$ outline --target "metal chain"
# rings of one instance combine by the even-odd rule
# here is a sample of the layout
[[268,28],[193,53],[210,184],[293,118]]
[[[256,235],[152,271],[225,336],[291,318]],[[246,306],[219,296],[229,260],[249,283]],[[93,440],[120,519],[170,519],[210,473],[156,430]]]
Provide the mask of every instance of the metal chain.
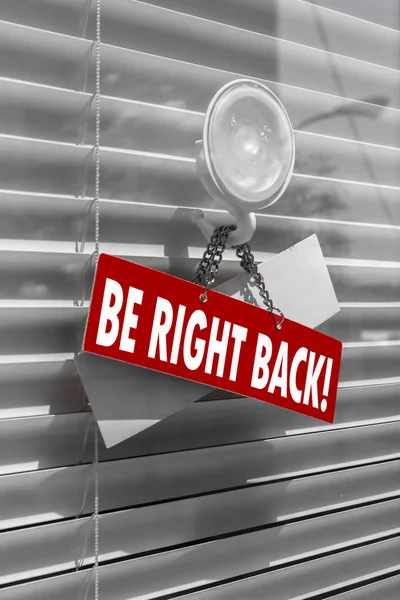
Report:
[[201,294],[200,299],[203,303],[207,301],[207,292],[210,285],[215,281],[215,277],[218,272],[220,264],[222,260],[222,256],[225,249],[229,233],[235,229],[235,226],[222,226],[215,229],[204,253],[201,261],[196,270],[196,272],[192,282],[198,284],[204,285],[204,292]]
[[[201,302],[207,302],[207,292],[210,285],[215,282],[215,277],[218,272],[219,268],[229,235],[236,227],[233,225],[229,226],[221,226],[216,228],[197,268],[192,283],[201,284],[205,287],[204,291],[200,296]],[[260,274],[249,244],[247,243],[237,246],[232,247],[236,250],[236,255],[240,260],[240,265],[255,283],[266,308],[272,315],[277,329],[281,329],[284,319],[283,313],[279,308],[275,307],[266,288],[262,275]],[[278,321],[274,318],[274,314],[280,317]]]
[[235,247],[236,251],[236,255],[240,260],[240,265],[250,276],[254,281],[266,308],[271,314],[277,314],[279,317],[279,321],[274,320],[277,329],[281,328],[284,320],[284,316],[282,311],[279,308],[275,307],[266,288],[263,277],[259,272],[254,256],[248,243]]

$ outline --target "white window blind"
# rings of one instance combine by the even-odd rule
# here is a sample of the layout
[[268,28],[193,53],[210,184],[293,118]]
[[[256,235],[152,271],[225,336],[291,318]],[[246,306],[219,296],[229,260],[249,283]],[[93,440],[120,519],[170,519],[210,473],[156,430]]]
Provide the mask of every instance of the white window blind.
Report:
[[[393,18],[389,28],[379,24],[371,2],[354,3],[355,16],[331,10],[340,4],[326,1],[323,6],[297,0],[102,0],[101,98],[101,250],[189,279],[206,243],[190,219],[193,207],[216,208],[196,180],[193,145],[200,136],[204,113],[215,90],[241,74],[265,81],[284,102],[295,129],[297,153],[294,177],[284,198],[257,217],[257,231],[251,246],[260,261],[317,232],[342,309],[320,329],[345,342],[335,425],[331,426],[255,401],[216,392],[111,450],[100,449],[100,597],[109,600],[141,600],[158,598],[311,600],[333,596],[339,600],[396,600],[400,587],[400,147],[399,23]],[[84,253],[77,253],[86,209],[94,193],[94,67],[95,3],[85,0],[0,0],[0,600],[78,600],[93,596],[93,466],[93,425],[72,360],[88,307],[73,306],[82,295],[82,277],[94,246],[93,213]],[[228,252],[220,270],[220,282],[239,271],[233,255]],[[224,213],[214,212],[215,224],[223,223]],[[399,4],[392,0],[393,16]]]

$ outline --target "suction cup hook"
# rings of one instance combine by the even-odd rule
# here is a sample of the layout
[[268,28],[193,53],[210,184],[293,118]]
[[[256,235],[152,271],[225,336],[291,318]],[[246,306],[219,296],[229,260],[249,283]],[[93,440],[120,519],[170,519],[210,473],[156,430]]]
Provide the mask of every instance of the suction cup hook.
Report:
[[[255,81],[244,79],[233,81],[221,88],[211,101],[206,114],[203,129],[203,139],[195,143],[196,168],[198,176],[205,190],[219,205],[230,213],[233,220],[226,225],[235,224],[236,228],[229,236],[229,245],[235,246],[249,242],[253,236],[256,228],[256,219],[254,211],[263,209],[277,201],[286,189],[292,175],[294,163],[294,136],[289,118],[283,106],[276,96],[265,86]],[[204,216],[203,211],[197,209],[192,217],[208,241],[216,227]]]

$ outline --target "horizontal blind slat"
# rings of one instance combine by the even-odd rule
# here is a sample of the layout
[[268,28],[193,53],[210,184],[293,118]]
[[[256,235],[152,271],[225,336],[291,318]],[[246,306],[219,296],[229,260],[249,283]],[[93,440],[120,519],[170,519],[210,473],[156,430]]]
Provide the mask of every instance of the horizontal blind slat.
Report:
[[18,24],[43,29],[65,34],[69,34],[79,36],[83,33],[85,26],[85,18],[88,8],[86,0],[69,0],[67,3],[60,0],[35,0],[34,4],[28,0],[21,0],[16,4],[9,0],[2,0],[2,4],[0,8],[0,19]]
[[[20,307],[11,300],[0,306],[0,355],[68,353],[78,351],[79,338],[83,335],[87,314],[87,308],[77,308],[68,303],[52,307],[43,302],[43,306]],[[320,327],[321,331],[346,343],[350,342],[388,342],[400,340],[400,305],[392,308],[378,305],[365,308],[361,306],[342,307],[341,311]]]
[[397,600],[398,596],[398,592],[400,585],[400,575],[390,577],[376,583],[370,583],[369,585],[341,594],[334,596],[335,600],[382,600],[383,597],[386,600]]
[[[84,195],[87,179],[91,190],[93,182],[93,168],[92,147],[88,145],[77,145],[5,135],[0,135],[0,173],[3,183],[3,189],[16,190],[29,190],[39,193]],[[306,176],[310,182],[315,177],[329,182],[333,179],[353,181],[378,186],[399,186],[400,180],[396,167],[400,154],[398,149],[356,144],[351,142],[307,134],[300,134],[299,152],[295,168],[295,176]],[[137,192],[138,184],[134,186],[135,178],[144,178],[151,169],[156,181],[162,178],[169,180],[169,187],[166,191],[166,197],[171,197],[181,182],[194,188],[192,195],[200,192],[200,186],[196,177],[194,159],[190,154],[189,149],[180,156],[176,154],[165,154],[134,149],[112,148],[102,147],[103,185],[102,196],[118,199],[126,199],[132,196],[131,188]],[[142,182],[144,199],[148,202],[154,202],[154,188]],[[193,136],[191,149],[197,136]]]
[[71,362],[48,362],[24,364],[0,364],[0,419],[50,414],[77,412],[85,408],[86,404],[79,379],[74,366]]
[[[262,77],[305,87],[356,98],[366,94],[376,94],[376,84],[372,90],[370,78],[378,85],[381,94],[391,97],[391,103],[398,106],[399,96],[394,82],[397,72],[362,61],[356,61],[277,38],[255,34],[241,29],[234,29],[225,25],[133,1],[128,5],[122,0],[117,0],[104,7],[103,16],[102,38],[105,43],[181,60],[185,60],[217,68],[222,68],[257,77]],[[340,74],[342,94],[337,88],[336,71]],[[312,64],[312,78],[307,66]]]
[[[0,108],[2,133],[76,143],[86,130],[87,142],[94,143],[94,104],[89,93],[12,79],[1,77]],[[395,147],[399,145],[398,129],[400,118],[400,110],[379,105],[379,96],[372,96],[364,101],[355,101],[280,84],[269,83],[270,87],[281,98],[296,129],[343,138]],[[162,151],[172,152],[172,144],[185,147],[193,135],[200,130],[206,105],[197,106],[201,113],[172,106],[152,103],[153,95],[150,87],[147,98],[141,90],[137,90],[141,100],[102,96],[101,104],[102,114],[102,140],[105,146],[133,147],[138,138],[144,151],[154,149],[156,130],[165,136],[172,130],[179,140],[169,138],[170,145]],[[352,123],[356,119],[357,129]]]
[[[76,412],[87,409],[81,386],[75,367],[71,361],[38,362],[22,363],[17,361],[13,364],[1,364],[0,369],[0,419],[7,419],[24,417]],[[395,393],[396,385],[400,378],[394,379],[363,380],[364,387],[344,388],[339,391],[336,419],[336,425],[347,422],[354,422],[359,420],[357,399],[362,397],[363,418],[370,419],[388,418],[397,414],[396,396],[392,397]],[[204,400],[217,400],[234,397],[220,390],[216,390]],[[280,431],[281,425],[275,421],[268,426]],[[246,403],[246,413],[249,409],[249,416],[241,416],[246,422],[246,418],[252,419],[252,412]],[[347,386],[352,382],[342,382],[341,386]],[[375,402],[378,395],[382,398],[380,403]],[[298,419],[297,413],[293,413],[293,419]],[[176,415],[173,420],[175,423],[175,417],[179,422],[180,416]],[[192,430],[186,423],[185,428]],[[274,410],[271,405],[268,410]],[[263,411],[266,416],[269,411]],[[281,413],[287,416],[291,413]],[[381,406],[385,407],[381,413]],[[303,423],[296,427],[303,427]],[[313,422],[309,425],[313,428]]]
[[[338,464],[400,454],[399,430],[400,421],[378,425],[369,425],[340,430],[332,430],[304,435],[274,438],[254,441],[164,454],[162,462],[157,454],[136,459],[133,470],[136,474],[138,486],[155,494],[151,501],[159,500],[152,487],[165,487],[165,498],[177,493],[177,486],[193,486],[194,493],[215,489],[221,489],[247,483],[260,483],[267,479],[300,471],[306,472],[327,467],[333,468]],[[76,414],[0,421],[3,447],[1,473],[6,474],[78,464],[82,460],[92,460],[91,438],[85,448],[85,435],[88,427],[92,426],[89,413]],[[119,458],[129,456],[129,442],[102,453],[102,458]],[[223,465],[224,475],[217,474]],[[216,462],[216,466],[209,466],[208,461]],[[236,459],[236,471],[233,463]],[[192,462],[192,471],[188,468]],[[181,471],[178,478],[178,467]]]
[[[366,144],[339,138],[304,132],[295,132],[297,153],[294,173],[367,183],[377,186],[399,186],[400,182],[396,167],[399,160],[400,149],[391,147]],[[112,177],[118,175],[107,171],[114,167],[112,159],[115,155],[119,155],[119,160],[129,159],[129,150],[133,156],[149,153],[166,156],[171,160],[183,162],[180,157],[193,160],[195,140],[202,138],[202,118],[191,113],[175,113],[171,111],[159,109],[159,115],[153,115],[156,109],[150,108],[148,116],[142,114],[134,122],[129,115],[109,122],[110,137],[107,133],[107,123],[102,140],[104,145],[108,141],[111,147],[103,146],[102,153],[106,159],[106,176]],[[38,187],[37,191],[56,192],[62,188],[60,184],[52,190],[44,187],[54,182],[42,182],[42,191],[39,182],[28,180],[24,181],[25,177],[33,176],[26,163],[28,153],[36,154],[35,161],[41,164],[47,162],[49,169],[61,164],[66,168],[76,169],[75,178],[82,179],[79,169],[83,169],[85,160],[89,162],[90,144],[73,147],[69,138],[69,144],[43,139],[20,137],[15,129],[10,129],[10,121],[0,139],[0,168],[4,181],[3,188],[15,189],[34,189]],[[67,130],[71,129],[76,143],[84,136],[84,129],[77,118],[71,126],[68,122],[64,125]],[[16,173],[17,168],[25,176],[19,185]],[[63,179],[62,183],[68,192],[72,183]],[[34,125],[40,133],[40,121]],[[21,145],[25,148],[25,153],[21,153]],[[110,186],[106,179],[105,188]],[[50,120],[45,127],[52,125]],[[11,169],[11,162],[16,166]]]
[[[282,566],[305,554],[310,559],[332,547],[344,549],[366,538],[377,539],[396,533],[393,526],[400,516],[400,500],[394,500],[374,505],[289,524],[277,524],[266,514],[258,524],[264,529],[177,550],[173,550],[136,560],[131,563],[132,571],[136,576],[131,592],[136,595],[159,594],[169,587],[189,586],[201,576],[212,580],[223,579],[276,565]],[[222,524],[218,516],[224,511],[224,500],[222,496],[213,514],[196,513],[196,524],[193,528],[193,514],[171,513],[167,517],[153,510],[152,521],[148,520],[149,510],[119,512],[100,516],[100,531],[102,542],[99,561],[125,558],[143,552],[152,552],[178,544],[187,544],[209,537],[215,537],[234,530],[245,529],[248,522],[255,523],[255,519],[235,519],[233,523],[226,514]],[[83,520],[0,534],[0,585],[75,568],[91,522]],[[94,551],[91,539],[87,549],[85,564],[92,564]],[[40,539],[40,551],[34,549]]]
[[340,377],[341,381],[346,381],[376,379],[382,377],[390,377],[397,376],[399,372],[398,368],[400,357],[400,346],[395,345],[391,346],[375,346],[366,344],[365,347],[344,348],[342,359]]
[[[158,89],[175,96],[174,101],[184,108],[196,90],[189,91],[191,82],[196,79],[201,82],[202,74],[207,75],[208,86],[203,89],[204,94],[217,76],[221,86],[221,77],[232,78],[225,70],[355,99],[375,96],[378,88],[384,104],[400,108],[400,98],[397,83],[398,71],[355,60],[277,39],[237,30],[232,42],[231,28],[212,22],[174,13],[170,19],[156,8],[143,4],[136,11],[137,5],[133,1],[134,19],[131,23],[124,13],[117,29],[118,40],[113,39],[103,26],[102,72],[104,78],[103,93],[114,96],[124,95],[123,90],[128,88],[128,81],[124,82],[120,79],[134,68],[145,76],[146,62],[150,61],[153,68],[145,81],[136,78],[136,91],[143,85],[147,93],[152,80],[158,83]],[[79,38],[52,33],[4,22],[0,24],[2,56],[0,75],[44,83],[82,89],[85,78],[84,69],[76,68],[87,63],[90,42]],[[175,86],[172,90],[170,76],[175,71],[185,87]],[[141,55],[140,64],[134,65],[135,51],[150,53],[147,58]],[[338,88],[332,69],[338,70],[343,84]],[[113,3],[111,12],[114,20],[117,6]],[[223,70],[220,75],[204,67]],[[181,60],[204,65],[198,69],[193,65]],[[162,81],[169,81],[169,85],[159,87]],[[275,67],[279,58],[279,74]],[[9,64],[12,56],[12,71]],[[38,49],[33,50],[37,41]],[[119,78],[114,77],[119,71]]]
[[349,3],[345,0],[312,0],[319,6],[331,9],[337,10],[347,16],[348,15],[361,19],[366,20],[372,23],[383,27],[385,32],[386,28],[393,29],[391,28],[399,29],[397,25],[398,9],[397,4],[390,1],[385,3],[386,10],[381,10],[381,5],[373,3],[365,3],[364,0],[357,0]]
[[[395,556],[399,552],[400,544],[399,539],[373,544],[314,561],[245,580],[197,594],[195,599],[220,600],[239,600],[246,596],[256,600],[262,600],[267,593],[272,593],[277,600],[293,600],[293,594],[297,593],[297,597],[303,600],[320,597],[329,592],[338,591],[352,584],[367,582],[377,576],[384,574],[398,573],[398,566]],[[183,596],[188,600],[195,597],[191,594]]]
[[[21,248],[17,251],[0,251],[1,296],[5,299],[38,299],[75,300],[82,298],[82,274],[89,255],[71,252],[41,251],[31,251]],[[400,292],[400,266],[396,263],[384,263],[341,259],[325,257],[338,300],[342,302],[365,302],[398,301]],[[136,251],[136,256],[125,256],[125,258],[188,280],[192,278],[197,262],[201,256],[200,251],[189,258],[177,256],[172,251],[168,257],[150,256],[140,256]],[[220,284],[240,273],[240,268],[236,260],[226,258],[222,263],[218,276]],[[256,261],[265,260],[257,252]]]
[[[392,540],[375,543],[360,549],[341,552],[333,556],[282,569],[240,582],[198,594],[198,598],[242,598],[250,592],[253,599],[265,598],[266,589],[271,590],[275,598],[282,600],[290,600],[294,590],[312,595],[320,589],[325,589],[329,586],[339,590],[352,580],[368,580],[378,571],[389,573],[398,571],[396,556],[400,549],[400,542],[398,538]],[[0,590],[0,597],[9,600],[30,600],[37,597],[47,600],[56,597],[60,600],[65,600],[83,593],[87,586],[88,572],[84,571]],[[133,567],[133,561],[125,561],[100,568],[100,581],[103,591],[115,600],[125,600],[136,586],[140,584],[144,575],[143,571],[138,573]],[[164,588],[158,592],[158,597],[166,596],[174,592],[192,589],[212,583],[217,584],[218,580],[201,579],[184,585]],[[168,585],[168,572],[164,570],[166,585]],[[152,579],[147,577],[148,583],[152,584]],[[346,575],[350,571],[351,575]]]
[[[248,0],[245,5],[241,0],[220,0],[216,3],[211,0],[152,0],[144,0],[146,3],[202,17],[270,35],[278,35],[284,39],[325,50],[329,49],[343,55],[391,67],[398,68],[397,51],[400,41],[399,33],[395,29],[383,28],[366,20],[358,19],[334,10],[327,10],[317,4],[294,0],[283,0],[278,4],[265,2],[261,0]],[[394,25],[390,22],[389,27]]]
[[30,27],[16,25],[0,20],[0,76],[25,80],[48,85],[57,85],[79,90],[83,89],[85,78],[85,66],[89,57],[91,42],[80,38],[62,35],[44,31]]
[[[365,20],[353,18],[349,15],[294,0],[282,0],[277,6],[260,0],[248,0],[245,6],[241,0],[220,0],[216,3],[211,0],[144,0],[149,4],[186,13],[269,35],[277,35],[288,40],[308,45],[324,50],[327,43],[334,52],[348,56],[396,68],[398,67],[396,48],[399,42],[398,32],[393,29],[383,28]],[[3,0],[0,13],[0,17],[4,20],[57,32],[79,36],[83,33],[86,17],[91,25],[94,17],[94,9],[90,11],[83,0],[66,1],[37,0],[34,8],[28,0],[19,0],[18,4],[10,0]],[[113,6],[113,0],[103,0],[103,7]]]
[[[344,386],[356,382],[372,380],[391,378],[398,376],[397,362],[400,356],[400,340],[354,341],[344,343],[340,380],[339,385]],[[63,365],[67,363],[66,372],[71,368],[68,364],[73,358],[74,352],[78,351],[84,325],[82,321],[82,327],[77,332],[76,338],[69,351],[57,352],[48,353],[40,354],[33,353],[23,354],[21,346],[14,348],[15,354],[0,354],[0,364],[8,366],[12,364],[19,365],[22,370],[25,364],[29,364],[30,369],[32,364],[46,362],[58,362]],[[24,333],[21,333],[20,339],[22,347],[24,346]],[[48,349],[48,342],[44,336],[43,341],[47,344],[44,349]],[[71,384],[75,385],[73,379]]]
[[[389,498],[398,496],[398,479],[400,471],[400,462],[397,460],[314,475],[310,477],[290,478],[285,481],[258,485],[238,484],[242,489],[223,493],[228,513],[241,506],[243,511],[256,515],[267,508],[272,517],[277,520],[338,508],[347,503],[357,504],[372,501],[380,496]],[[85,491],[91,472],[90,465],[78,466],[22,473],[1,477],[0,497],[2,502],[1,530],[38,523],[45,523],[82,514],[91,514],[93,507],[93,495],[91,486],[85,499]],[[137,497],[137,488],[131,474],[135,460],[130,459],[100,463],[99,472],[101,489],[100,510],[107,511],[136,505],[152,501],[152,494],[147,491],[145,495]],[[189,502],[190,511],[196,512],[201,506],[208,510],[220,501],[215,489],[211,495],[203,495],[201,489],[199,499],[179,500],[178,506],[185,506],[185,502]],[[191,490],[181,481],[174,497],[190,495]],[[162,506],[168,511],[169,502],[162,505],[156,504],[154,510]],[[159,488],[159,499],[164,497]],[[184,513],[184,508],[178,508]]]
[[[400,208],[397,199],[399,191],[397,188],[376,188],[343,181],[298,177],[294,176],[287,191],[280,201],[259,214],[291,217],[310,218],[314,224],[318,218],[328,221],[337,221],[346,229],[348,222],[388,225],[388,230],[396,228],[400,222]],[[0,194],[0,213],[3,226],[7,224],[3,234],[0,228],[0,236],[9,237],[12,230],[16,238],[33,238],[32,231],[40,232],[43,238],[42,228],[47,228],[52,235],[57,234],[61,240],[77,236],[82,229],[81,224],[73,223],[82,215],[84,207],[89,201],[91,197],[79,198],[65,194],[50,194],[17,190],[1,189]],[[159,169],[152,173],[152,184],[147,176],[149,168],[145,168],[146,162],[139,163],[139,157],[132,157],[132,168],[138,168],[136,184],[129,195],[119,192],[114,187],[110,192],[114,191],[124,198],[125,203],[137,200],[140,207],[144,204],[142,200],[148,198],[150,204],[167,205],[163,211],[163,215],[174,208],[193,208],[216,209],[210,197],[205,197],[201,187],[192,172],[191,165],[187,165],[187,174],[180,164],[169,163],[167,172],[162,170],[164,161],[157,161],[155,157],[147,157],[147,165],[159,165]],[[123,214],[128,219],[133,216],[133,211],[139,211],[138,207],[113,203],[115,198],[110,197],[111,204],[102,203],[102,212],[107,219]],[[42,214],[37,228],[33,230],[32,223],[13,218],[16,215],[21,216],[29,212],[33,217],[35,212]],[[65,218],[70,225],[67,229],[59,223]],[[177,185],[183,193],[177,197]],[[162,196],[161,189],[163,184],[166,193]],[[81,181],[85,170],[82,166]],[[181,210],[181,217],[186,214]]]
[[[397,402],[399,385],[362,387],[339,390],[334,426],[329,426],[315,420],[310,420],[299,414],[246,398],[234,398],[224,401],[198,402],[178,412],[131,439],[107,451],[101,442],[100,455],[102,460],[113,460],[121,458],[187,450],[257,440],[270,439],[324,431],[334,431],[342,428],[365,427],[369,422],[390,426],[390,421],[400,422],[400,412]],[[93,454],[93,428],[90,422],[91,416],[85,412],[73,414],[68,413],[61,415],[50,415],[25,418],[0,418],[1,448],[0,473],[8,473],[49,468],[64,464],[75,464],[81,461],[90,462]],[[134,401],[134,396],[125,398],[127,402]],[[306,440],[299,440],[300,445],[306,444]],[[76,405],[80,397],[77,393]]]
[[[127,256],[159,259],[161,265],[164,256],[186,264],[190,278],[190,259],[200,259],[204,250],[204,239],[194,221],[194,207],[176,206],[156,206],[143,203],[101,201],[102,223],[102,251]],[[315,233],[317,234],[328,265],[333,263],[329,257],[334,257],[339,264],[345,264],[345,260],[365,260],[383,267],[397,254],[399,233],[395,227],[378,227],[337,220],[260,214],[257,217],[257,229],[251,244],[257,260],[262,261]],[[81,241],[83,226],[82,222],[88,203],[81,199],[42,197],[39,203],[36,197],[29,198],[27,203],[21,195],[21,202],[10,203],[16,196],[4,194],[0,196],[0,213],[3,217],[0,226],[0,251],[20,253],[20,261],[24,259],[23,252],[67,253],[75,251],[75,243]],[[208,212],[209,220],[216,226],[224,224],[232,218],[222,211]],[[86,253],[90,252],[93,236],[93,215],[89,215]],[[224,254],[225,261],[236,261],[234,251],[228,250]],[[78,256],[72,261],[80,265],[87,259]],[[25,220],[21,217],[28,213],[31,219]],[[22,219],[14,218],[18,213]]]
[[[284,0],[277,6],[257,0],[251,0],[244,6],[241,0],[220,0],[217,4],[211,0],[204,0],[200,3],[195,0],[145,0],[146,3],[210,19],[261,33],[273,35],[279,34],[282,38],[326,50],[325,36],[334,52],[380,64],[397,68],[397,55],[393,49],[398,44],[399,36],[395,29],[383,28],[363,18],[354,18],[342,12],[294,0]],[[84,24],[89,11],[83,0],[65,1],[37,0],[34,9],[28,0],[20,0],[17,4],[11,0],[3,0],[0,17],[8,21],[78,36],[84,32]],[[112,5],[114,0],[103,0],[103,6]],[[89,22],[93,20],[93,9],[90,13]],[[389,27],[393,26],[393,22],[389,21]]]

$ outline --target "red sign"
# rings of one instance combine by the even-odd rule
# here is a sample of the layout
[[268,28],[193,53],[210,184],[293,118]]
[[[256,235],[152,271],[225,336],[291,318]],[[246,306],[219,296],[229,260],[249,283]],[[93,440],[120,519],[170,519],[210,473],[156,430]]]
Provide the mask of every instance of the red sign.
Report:
[[281,329],[277,330],[270,312],[211,290],[204,304],[199,300],[203,287],[137,264],[101,253],[95,278],[83,349],[87,352],[162,372],[279,406],[333,423],[342,349],[341,342],[286,318]]

